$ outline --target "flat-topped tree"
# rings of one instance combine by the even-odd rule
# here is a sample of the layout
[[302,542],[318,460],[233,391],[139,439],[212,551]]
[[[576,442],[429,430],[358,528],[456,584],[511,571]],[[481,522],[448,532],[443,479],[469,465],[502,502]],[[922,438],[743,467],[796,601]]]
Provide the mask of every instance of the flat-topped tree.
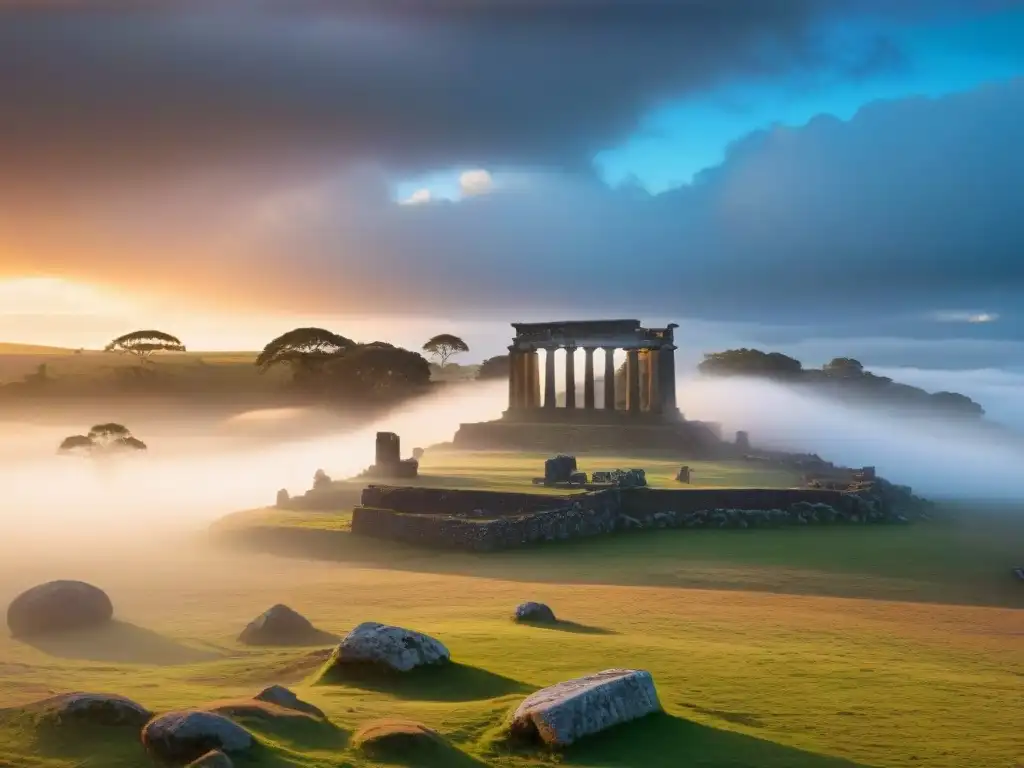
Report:
[[139,330],[121,336],[115,339],[104,348],[106,352],[117,352],[135,355],[141,362],[146,363],[154,352],[185,352],[186,348],[178,338],[170,334],[156,330]]
[[255,364],[260,372],[264,372],[273,366],[282,364],[291,366],[295,379],[321,374],[327,362],[345,351],[357,346],[355,342],[345,337],[322,328],[312,327],[295,328],[279,336],[268,343],[256,359]]
[[468,352],[469,348],[465,341],[455,335],[449,334],[440,334],[433,337],[424,344],[422,350],[437,359],[439,366],[443,368],[446,364],[449,358],[457,354]]
[[58,448],[59,452],[65,453],[79,451],[93,453],[97,451],[104,452],[111,452],[119,450],[148,450],[144,442],[133,436],[128,428],[121,424],[111,422],[94,425],[86,435],[73,435],[64,439]]

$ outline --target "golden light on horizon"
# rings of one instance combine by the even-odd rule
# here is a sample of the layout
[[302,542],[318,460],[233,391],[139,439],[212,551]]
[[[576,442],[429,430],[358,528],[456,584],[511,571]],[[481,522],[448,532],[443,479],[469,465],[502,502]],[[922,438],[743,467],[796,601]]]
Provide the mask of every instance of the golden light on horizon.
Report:
[[137,305],[114,291],[58,277],[42,276],[9,277],[0,281],[0,314],[9,315],[39,316],[62,315],[116,315],[134,310]]

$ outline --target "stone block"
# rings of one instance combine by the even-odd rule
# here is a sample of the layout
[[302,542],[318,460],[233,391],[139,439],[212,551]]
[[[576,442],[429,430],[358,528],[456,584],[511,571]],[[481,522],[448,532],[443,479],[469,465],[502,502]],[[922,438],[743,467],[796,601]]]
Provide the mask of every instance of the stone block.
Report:
[[662,710],[650,672],[641,670],[611,669],[591,675],[559,683],[536,692],[525,699],[514,714],[511,730],[513,736],[555,747],[565,747],[584,737]]

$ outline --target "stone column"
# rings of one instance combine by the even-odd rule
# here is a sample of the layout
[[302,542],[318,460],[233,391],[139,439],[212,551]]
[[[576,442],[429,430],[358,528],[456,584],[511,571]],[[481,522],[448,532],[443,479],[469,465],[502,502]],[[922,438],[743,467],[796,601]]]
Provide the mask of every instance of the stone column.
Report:
[[526,353],[527,371],[526,407],[531,408],[539,408],[541,405],[541,401],[538,354],[536,350],[532,350]]
[[604,409],[614,411],[616,407],[615,388],[615,375],[614,354],[615,348],[604,348],[605,355],[604,392]]
[[574,354],[576,349],[573,345],[566,347],[565,380],[566,387],[565,406],[568,409],[576,409],[576,388],[575,369]]
[[556,407],[555,356],[556,347],[546,347],[544,400],[543,407],[552,409]]
[[660,373],[659,377],[660,397],[663,412],[670,412],[677,411],[675,365],[674,352],[676,348],[672,343],[660,348],[658,365]]
[[520,353],[515,347],[509,347],[509,366],[508,379],[509,383],[508,406],[508,410],[517,410],[520,406],[518,364]]
[[641,409],[640,392],[640,376],[639,353],[638,349],[629,349],[627,352],[627,409],[631,414],[635,414],[639,413]]
[[585,348],[584,389],[584,407],[587,411],[595,409],[595,394],[594,363],[593,358],[594,352],[594,348]]
[[661,397],[661,381],[660,350],[647,350],[648,372],[648,377],[647,381],[648,389],[648,410],[654,413],[663,413],[663,403]]

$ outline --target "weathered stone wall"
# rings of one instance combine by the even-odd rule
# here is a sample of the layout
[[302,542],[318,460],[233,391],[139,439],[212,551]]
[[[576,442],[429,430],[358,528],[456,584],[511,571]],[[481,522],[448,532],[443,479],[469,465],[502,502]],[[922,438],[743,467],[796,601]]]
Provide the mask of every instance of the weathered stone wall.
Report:
[[712,509],[733,509],[756,510],[785,509],[796,503],[827,504],[845,511],[849,511],[856,502],[852,497],[837,490],[815,489],[750,489],[744,488],[682,489],[637,488],[623,495],[622,512],[633,517],[641,517],[658,512],[672,511],[686,513]]
[[[388,488],[386,494],[377,487],[364,493],[364,502],[373,501],[381,506],[362,505],[353,511],[352,530],[355,534],[400,541],[427,547],[490,551],[519,547],[539,542],[586,537],[620,530],[662,528],[773,528],[790,526],[906,522],[903,518],[858,495],[835,490],[811,489],[609,489],[563,497],[452,490],[405,488]],[[513,509],[525,497],[548,508],[517,514],[500,514],[489,510],[486,503],[498,501],[506,495],[505,510]],[[384,507],[392,502],[400,505],[400,509]],[[420,513],[404,511],[412,508],[426,510]]]
[[526,514],[563,506],[566,498],[579,498],[582,494],[563,497],[534,493],[517,493],[477,490],[371,485],[362,490],[361,506],[388,509],[409,514],[426,515],[455,515],[472,514],[479,510],[484,510],[492,517]]
[[514,548],[544,541],[565,540],[609,533],[616,529],[619,519],[616,504],[597,504],[587,509],[576,503],[562,508],[518,516],[486,520],[475,520],[463,517],[407,514],[384,509],[358,507],[353,511],[352,531],[356,534],[398,541],[431,548],[450,548],[474,551],[491,551]]

